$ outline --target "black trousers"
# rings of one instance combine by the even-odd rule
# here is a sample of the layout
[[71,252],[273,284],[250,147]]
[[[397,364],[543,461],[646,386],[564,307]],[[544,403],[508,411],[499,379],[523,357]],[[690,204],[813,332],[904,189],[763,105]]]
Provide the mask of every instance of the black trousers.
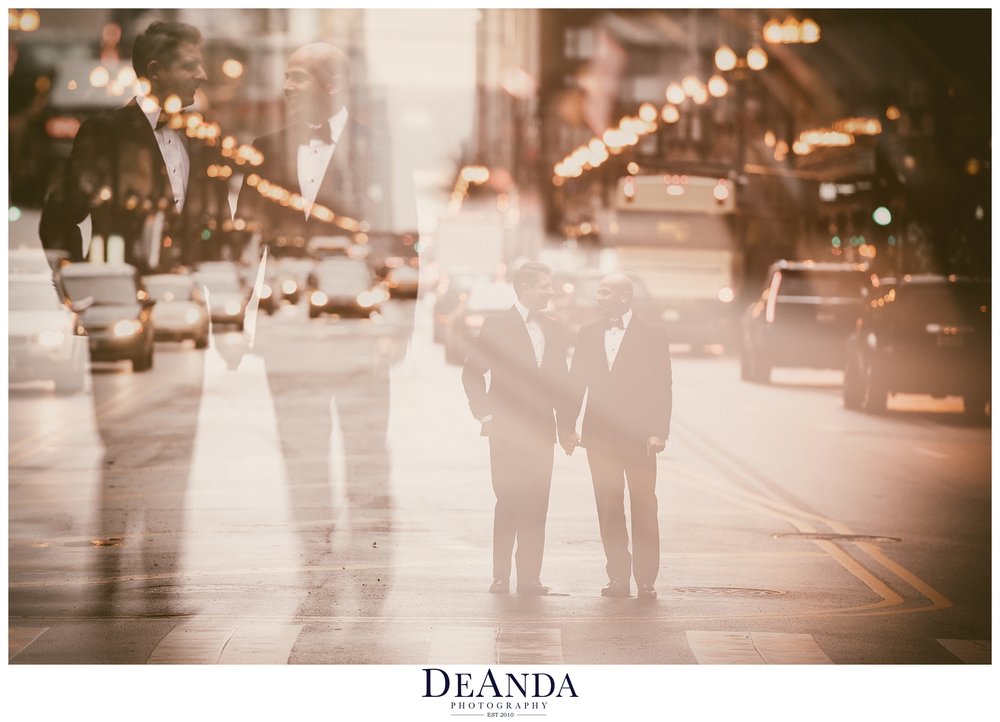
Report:
[[[633,573],[637,584],[653,584],[658,574],[660,556],[657,499],[655,494],[656,474],[656,457],[639,448],[624,450],[619,446],[587,444],[587,456],[592,475],[601,536],[607,561],[606,569],[610,579],[628,583]],[[633,538],[630,552],[624,505],[624,490],[628,484]]]
[[552,441],[542,441],[530,434],[495,434],[490,436],[490,455],[492,483],[496,498],[493,541],[493,577],[500,579],[509,579],[511,571],[511,556],[515,556],[518,583],[529,583],[539,580],[543,554],[545,528],[553,464],[554,445]]

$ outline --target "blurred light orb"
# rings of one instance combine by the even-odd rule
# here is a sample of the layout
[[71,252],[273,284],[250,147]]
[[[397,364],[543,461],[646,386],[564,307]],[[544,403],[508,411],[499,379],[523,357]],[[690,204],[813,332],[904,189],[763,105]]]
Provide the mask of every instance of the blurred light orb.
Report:
[[733,301],[735,297],[735,295],[732,289],[728,287],[722,287],[718,292],[718,297],[721,302],[725,303],[729,303]]
[[695,75],[688,75],[681,81],[681,87],[686,96],[693,97],[699,93],[699,90],[703,87],[700,81]]
[[885,206],[881,206],[876,208],[872,215],[874,222],[881,226],[888,226],[892,220],[891,212]]
[[715,63],[718,70],[727,71],[734,69],[737,63],[737,57],[735,51],[727,45],[721,45],[715,54]]
[[222,66],[222,71],[228,78],[237,79],[243,75],[244,67],[242,63],[235,59],[227,59]]
[[23,10],[20,16],[19,23],[20,30],[24,32],[33,32],[39,29],[40,25],[40,17],[38,11],[31,9]]
[[771,148],[775,147],[776,143],[776,137],[773,131],[769,130],[765,132],[764,138],[764,142],[767,147]]
[[704,86],[700,86],[692,96],[692,99],[696,104],[701,105],[705,104],[709,98],[709,94]]
[[782,27],[780,22],[774,19],[771,19],[764,25],[762,34],[765,41],[772,44],[777,44],[782,42]]
[[15,222],[19,220],[21,216],[21,210],[16,206],[10,206],[8,214],[9,222]]
[[662,108],[661,115],[663,121],[669,124],[676,123],[680,117],[679,111],[675,105],[667,104]]
[[90,72],[89,81],[92,87],[99,88],[106,87],[110,81],[110,75],[108,69],[103,66],[97,66]]
[[819,42],[821,34],[820,27],[817,22],[807,17],[800,25],[800,39],[802,43],[809,44]]
[[163,104],[163,110],[172,114],[179,113],[182,108],[182,102],[179,96],[175,95],[170,95]]
[[768,57],[766,53],[762,48],[755,46],[748,51],[747,56],[747,65],[753,70],[761,70],[767,67],[768,63]]
[[676,105],[683,103],[685,96],[685,92],[679,83],[674,82],[669,84],[666,91],[666,98],[671,104]]
[[638,173],[640,169],[639,165],[635,161],[630,161],[627,166],[626,169],[629,174],[634,175]]
[[650,103],[644,103],[639,109],[638,115],[640,119],[648,123],[655,121],[657,114],[656,108]]
[[898,120],[901,116],[901,112],[899,108],[895,105],[891,105],[887,107],[885,112],[886,118],[890,120]]
[[728,189],[724,183],[720,182],[714,187],[713,191],[713,195],[717,200],[721,202],[727,200],[730,194]]
[[708,82],[708,91],[711,96],[717,98],[723,97],[727,94],[729,87],[727,82],[721,75],[713,75]]

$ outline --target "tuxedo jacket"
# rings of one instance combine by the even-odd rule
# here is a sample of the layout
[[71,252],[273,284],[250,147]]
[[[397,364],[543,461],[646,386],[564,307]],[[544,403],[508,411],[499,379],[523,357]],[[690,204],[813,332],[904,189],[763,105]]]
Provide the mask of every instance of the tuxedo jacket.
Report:
[[609,370],[605,346],[606,323],[602,321],[582,327],[577,340],[570,372],[570,400],[568,410],[562,417],[570,424],[575,423],[586,390],[587,402],[582,428],[581,445],[641,449],[650,436],[668,439],[672,407],[672,381],[668,339],[665,327],[644,321],[633,315],[621,341],[614,365]]
[[218,233],[218,226],[230,218],[227,183],[223,178],[209,178],[208,167],[222,161],[218,148],[180,133],[189,157],[189,172],[183,208],[177,208],[165,165],[152,128],[134,97],[126,106],[87,120],[80,127],[64,172],[50,190],[43,207],[39,231],[43,247],[67,251],[72,261],[83,260],[79,224],[90,214],[93,235],[105,238],[117,234],[125,240],[125,261],[145,270],[152,270],[148,259],[157,257],[150,244],[159,243],[157,268],[165,269],[179,262],[189,264],[202,259],[203,231]]
[[[538,320],[545,338],[545,344],[541,367],[536,364],[533,346],[524,321],[514,306],[507,311],[487,318],[463,368],[462,379],[472,413],[477,419],[492,415],[491,434],[508,438],[525,435],[552,443],[556,440],[556,412],[565,407],[568,340],[562,327],[553,319],[543,316]],[[487,389],[485,375],[490,371],[490,382]]]
[[393,224],[393,207],[402,208],[401,214],[409,216],[407,231],[416,231],[415,199],[411,188],[393,188],[388,139],[377,136],[350,117],[338,140],[314,201],[333,212],[333,220],[324,219],[323,213],[311,213],[307,219],[303,210],[269,199],[259,192],[260,184],[251,186],[248,180],[253,174],[296,195],[301,192],[298,173],[298,149],[308,134],[307,125],[299,123],[255,139],[253,144],[263,155],[263,164],[247,169],[237,206],[236,217],[260,225],[264,241],[301,238],[305,241],[314,236],[348,235],[359,229],[344,225],[343,218],[367,223],[373,231],[388,231]]

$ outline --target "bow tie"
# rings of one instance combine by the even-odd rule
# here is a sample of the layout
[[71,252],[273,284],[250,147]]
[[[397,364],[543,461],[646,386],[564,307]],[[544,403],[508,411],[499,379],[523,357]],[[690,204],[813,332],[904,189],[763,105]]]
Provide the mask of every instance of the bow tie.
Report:
[[624,326],[623,319],[620,317],[615,319],[605,320],[605,329],[609,330],[616,327],[620,329],[624,330]]
[[319,140],[325,144],[332,144],[333,141],[329,124],[328,122],[315,127],[307,125],[304,130],[303,136],[305,144],[314,139]]
[[169,117],[165,113],[161,113],[158,118],[155,124],[155,130],[159,130],[167,126],[169,121]]

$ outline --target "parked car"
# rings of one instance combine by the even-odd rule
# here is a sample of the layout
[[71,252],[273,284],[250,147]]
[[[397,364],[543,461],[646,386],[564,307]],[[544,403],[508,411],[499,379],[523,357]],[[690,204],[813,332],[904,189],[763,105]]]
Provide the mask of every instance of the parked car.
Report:
[[309,318],[316,318],[325,313],[366,317],[380,310],[381,304],[389,297],[383,286],[378,282],[366,261],[346,256],[325,258],[318,263],[311,274],[310,285],[313,289],[309,299]]
[[147,290],[157,304],[152,313],[156,340],[193,340],[197,349],[207,348],[209,339],[209,312],[199,284],[191,275],[158,274],[144,277],[144,282]]
[[91,304],[81,314],[81,322],[89,338],[91,361],[110,361],[131,360],[134,372],[147,371],[153,367],[155,330],[152,320],[152,309],[155,303],[146,290],[136,268],[127,264],[108,264],[74,263],[62,267],[57,273],[58,284],[62,293],[77,305]]
[[770,267],[765,288],[758,299],[748,307],[742,318],[741,377],[745,380],[769,384],[772,367],[801,367],[827,369],[843,369],[845,342],[868,299],[871,282],[865,265],[855,264],[779,261]]
[[857,323],[856,330],[848,340],[843,397],[846,408],[878,413],[886,408],[888,395],[898,393],[917,393],[935,396],[959,395],[963,397],[966,416],[984,420],[991,393],[991,282],[958,277],[928,276],[908,276],[897,282],[889,278],[882,282]]
[[458,365],[464,364],[467,356],[487,317],[503,313],[510,309],[517,299],[512,284],[490,282],[478,284],[472,287],[452,318],[447,330],[444,346],[446,363]]
[[207,297],[211,321],[216,324],[234,324],[242,332],[244,325],[245,313],[251,290],[245,285],[237,272],[220,269],[203,270],[199,269],[195,274],[195,279],[207,289]]
[[83,303],[73,306],[60,297],[50,272],[26,274],[16,273],[8,275],[8,305],[9,383],[43,380],[53,380],[57,394],[76,393],[84,389],[89,363],[88,342],[79,315],[90,303]]

